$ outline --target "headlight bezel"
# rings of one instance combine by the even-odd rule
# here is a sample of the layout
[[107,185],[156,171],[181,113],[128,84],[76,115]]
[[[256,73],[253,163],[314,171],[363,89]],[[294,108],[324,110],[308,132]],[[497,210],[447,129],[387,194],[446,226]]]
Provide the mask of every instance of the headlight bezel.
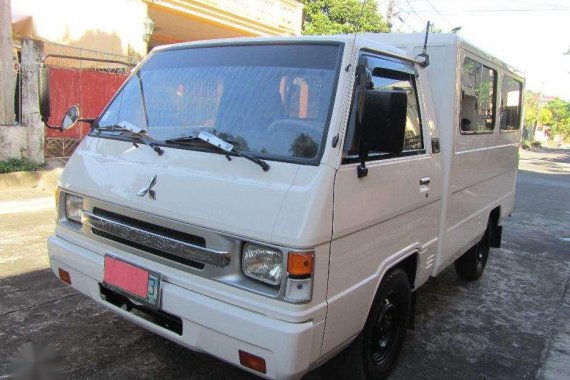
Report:
[[74,194],[65,192],[63,202],[63,208],[65,220],[74,223],[81,224],[81,212],[84,207],[84,197]]
[[[243,246],[241,254],[241,268],[242,272],[246,277],[273,287],[278,287],[282,284],[285,273],[284,259],[285,255],[281,250],[271,247],[250,242],[246,242]],[[257,274],[252,270],[251,265],[255,265],[254,259],[250,256],[254,256],[254,252],[251,251],[258,251],[257,256],[261,255],[261,251],[268,252],[267,257],[272,256],[270,260],[273,260],[273,269],[278,270],[280,274],[272,280],[270,277],[265,277],[261,274]],[[245,256],[249,254],[250,257]]]

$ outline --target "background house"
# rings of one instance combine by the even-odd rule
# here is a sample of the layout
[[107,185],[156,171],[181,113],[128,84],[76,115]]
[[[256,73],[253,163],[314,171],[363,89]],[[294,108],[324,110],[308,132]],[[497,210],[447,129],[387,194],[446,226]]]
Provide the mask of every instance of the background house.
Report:
[[[11,0],[12,46],[9,58],[14,67],[10,85],[15,96],[3,98],[0,102],[13,102],[13,117],[0,125],[0,160],[11,157],[26,158],[43,163],[44,157],[68,156],[89,129],[85,126],[63,133],[45,129],[39,119],[37,79],[39,66],[42,62],[50,68],[52,108],[51,124],[58,125],[67,107],[73,104],[79,104],[85,117],[99,114],[110,98],[127,77],[133,67],[155,46],[180,42],[223,38],[295,35],[301,34],[303,5],[292,0],[73,0]],[[2,0],[1,13],[10,9],[10,0]]]

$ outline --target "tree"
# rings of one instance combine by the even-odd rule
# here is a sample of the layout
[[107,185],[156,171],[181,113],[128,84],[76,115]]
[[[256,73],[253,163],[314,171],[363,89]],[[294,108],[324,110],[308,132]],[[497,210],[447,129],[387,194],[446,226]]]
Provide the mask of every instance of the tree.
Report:
[[539,122],[539,113],[544,105],[543,100],[543,95],[538,92],[533,92],[529,90],[525,92],[524,103],[524,123],[523,121],[524,135],[523,133],[524,138],[533,139],[535,132],[537,126]]
[[304,12],[304,17],[303,34],[309,35],[332,34],[348,34],[362,32],[389,32],[390,29],[387,23],[378,12],[376,0],[300,0],[305,5]]
[[570,140],[570,102],[557,98],[555,99],[550,101],[546,104],[545,108],[551,112],[551,122],[552,128],[551,130],[553,135],[561,135],[564,140]]

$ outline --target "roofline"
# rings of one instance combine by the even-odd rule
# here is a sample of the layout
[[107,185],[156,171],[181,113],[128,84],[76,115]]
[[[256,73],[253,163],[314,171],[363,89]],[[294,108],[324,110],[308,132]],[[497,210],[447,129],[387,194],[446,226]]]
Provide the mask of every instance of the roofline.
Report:
[[[439,44],[461,46],[471,53],[478,55],[490,62],[510,72],[524,80],[526,75],[521,71],[502,60],[480,48],[465,38],[454,33],[431,33],[428,38],[428,54],[429,52],[429,47]],[[381,42],[383,36],[387,38],[386,43],[391,43],[389,39],[393,37],[402,37],[414,43],[414,44],[423,45],[425,36],[425,33],[390,33],[386,34],[382,34],[378,36]],[[370,33],[366,33],[365,36],[372,39],[375,34]]]
[[365,42],[371,45],[370,47],[388,56],[404,60],[414,64],[418,63],[414,57],[410,57],[406,55],[405,51],[388,44],[369,38],[364,34],[337,34],[339,35],[297,36],[269,37],[246,37],[204,40],[178,43],[167,45],[163,45],[153,48],[152,52],[167,50],[175,50],[196,47],[224,46],[233,45],[248,45],[277,43],[275,44],[286,43],[360,43]]
[[173,50],[201,46],[230,45],[241,45],[267,43],[312,42],[339,42],[343,43],[350,42],[350,36],[344,35],[331,35],[329,36],[298,36],[246,37],[215,39],[195,41],[185,42],[167,45],[158,46],[152,49],[152,51]]

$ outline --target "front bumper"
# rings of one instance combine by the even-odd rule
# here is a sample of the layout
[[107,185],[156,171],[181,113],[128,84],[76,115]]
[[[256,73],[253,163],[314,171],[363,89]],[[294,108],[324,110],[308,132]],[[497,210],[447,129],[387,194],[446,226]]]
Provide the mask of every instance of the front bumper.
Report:
[[[57,276],[58,268],[68,271],[74,288],[121,316],[155,333],[193,350],[210,354],[234,365],[266,378],[293,379],[301,377],[318,358],[316,352],[320,351],[325,321],[317,322],[292,323],[279,320],[220,301],[210,296],[198,293],[168,282],[168,273],[163,273],[161,310],[182,319],[182,335],[177,334],[102,300],[99,286],[103,277],[103,256],[65,240],[57,236],[52,236],[48,241],[48,253],[52,270]],[[264,375],[248,369],[240,365],[239,349],[265,359],[267,371]]]

